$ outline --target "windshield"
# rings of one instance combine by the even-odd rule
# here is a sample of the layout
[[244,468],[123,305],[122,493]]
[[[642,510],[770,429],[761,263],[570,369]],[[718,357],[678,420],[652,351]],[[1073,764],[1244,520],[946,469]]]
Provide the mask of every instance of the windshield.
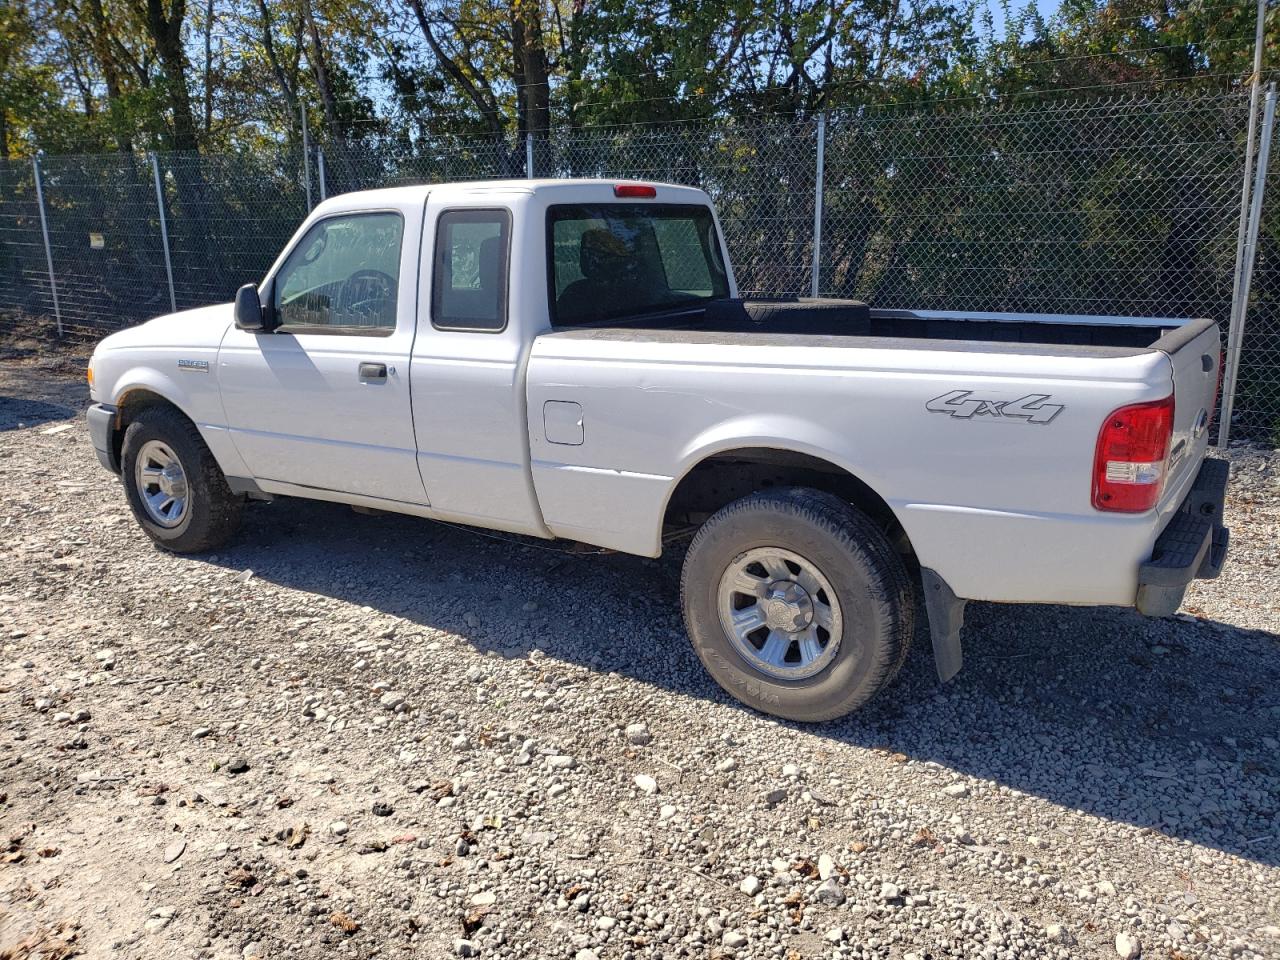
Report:
[[550,289],[553,325],[581,325],[656,312],[728,297],[728,282],[712,214],[706,205],[626,204],[554,205],[548,211]]

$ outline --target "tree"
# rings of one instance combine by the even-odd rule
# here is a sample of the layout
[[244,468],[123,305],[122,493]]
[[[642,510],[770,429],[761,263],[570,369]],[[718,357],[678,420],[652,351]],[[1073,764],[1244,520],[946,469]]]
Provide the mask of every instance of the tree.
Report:
[[173,149],[195,151],[200,145],[197,126],[192,109],[188,77],[189,66],[183,31],[186,14],[186,0],[122,0],[135,23],[144,30],[160,67],[158,82],[166,99],[169,113],[168,143]]

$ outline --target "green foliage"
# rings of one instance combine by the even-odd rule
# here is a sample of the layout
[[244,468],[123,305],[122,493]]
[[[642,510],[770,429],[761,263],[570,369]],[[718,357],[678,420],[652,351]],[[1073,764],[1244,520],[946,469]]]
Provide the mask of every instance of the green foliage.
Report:
[[[300,141],[299,107],[307,105],[311,136],[337,144],[372,144],[405,157],[431,138],[551,131],[620,124],[811,115],[821,109],[955,101],[992,102],[1069,90],[1079,97],[1123,90],[1142,94],[1170,84],[1239,84],[1253,68],[1253,0],[1067,0],[1052,20],[1002,0],[1004,31],[995,32],[989,12],[971,0],[642,0],[190,0],[0,0],[0,138],[9,153],[120,150],[194,145],[212,151]],[[1280,52],[1280,6],[1270,5],[1263,61],[1274,65]]]

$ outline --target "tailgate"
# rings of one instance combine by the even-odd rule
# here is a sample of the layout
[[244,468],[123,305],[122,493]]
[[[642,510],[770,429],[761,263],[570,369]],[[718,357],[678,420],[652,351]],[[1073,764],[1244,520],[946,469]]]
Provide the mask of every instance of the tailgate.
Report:
[[1154,345],[1169,357],[1172,367],[1175,404],[1174,429],[1170,448],[1168,480],[1165,487],[1166,497],[1184,489],[1187,478],[1196,474],[1209,442],[1209,427],[1215,404],[1221,363],[1221,343],[1219,327],[1210,321],[1193,321],[1163,338]]

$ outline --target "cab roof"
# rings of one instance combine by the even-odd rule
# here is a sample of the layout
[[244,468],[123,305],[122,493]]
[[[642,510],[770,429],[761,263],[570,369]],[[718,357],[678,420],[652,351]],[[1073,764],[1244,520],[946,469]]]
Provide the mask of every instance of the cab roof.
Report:
[[619,178],[595,178],[547,179],[498,179],[428,184],[374,189],[341,194],[325,201],[324,206],[335,205],[350,207],[357,198],[366,198],[371,202],[409,202],[425,200],[428,194],[441,199],[472,199],[478,195],[521,194],[551,194],[571,201],[575,193],[585,202],[602,202],[608,195],[600,196],[600,188],[608,188],[610,196],[614,187],[620,184],[639,184],[655,187],[658,192],[656,200],[679,199],[685,202],[707,202],[706,194],[700,188],[675,184]]

